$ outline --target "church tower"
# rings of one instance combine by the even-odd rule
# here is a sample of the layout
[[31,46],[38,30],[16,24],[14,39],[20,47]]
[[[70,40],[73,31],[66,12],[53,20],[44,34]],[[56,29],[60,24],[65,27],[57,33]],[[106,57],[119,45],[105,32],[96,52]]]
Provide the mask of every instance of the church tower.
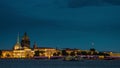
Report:
[[30,41],[29,37],[28,37],[26,32],[25,32],[23,37],[22,38],[21,42],[21,46],[24,47],[30,48]]

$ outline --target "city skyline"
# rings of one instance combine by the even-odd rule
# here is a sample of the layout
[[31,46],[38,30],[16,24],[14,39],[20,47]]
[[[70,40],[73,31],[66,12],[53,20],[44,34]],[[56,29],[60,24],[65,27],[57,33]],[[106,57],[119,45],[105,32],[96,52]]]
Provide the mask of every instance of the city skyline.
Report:
[[[36,43],[38,47],[52,47],[52,48],[58,48],[61,49],[61,48],[64,49],[64,48],[70,48],[73,49],[76,48],[76,49],[81,49],[81,50],[84,50],[85,49],[85,50],[89,50],[90,48],[95,48],[96,50],[98,50],[98,51],[112,51],[112,52],[119,52],[120,51],[108,50],[106,49],[106,50],[102,50],[102,49],[99,50],[99,49],[96,48],[94,47],[97,47],[95,46],[95,42],[92,41],[92,42],[89,42],[88,45],[85,46],[88,46],[88,47],[85,48],[82,48],[82,47],[71,47],[71,46],[68,46],[66,47],[66,46],[61,47],[60,45],[50,45],[49,43],[48,45],[41,45],[40,42],[33,41],[33,40],[31,41],[31,38],[29,37],[29,34],[27,34],[27,32],[24,32],[24,34],[23,35],[20,35],[20,32],[17,33],[17,35],[16,35],[16,39],[14,40],[14,44],[12,45],[12,47],[9,47],[9,48],[7,47],[7,48],[0,48],[4,50],[4,49],[8,49],[8,50],[13,48],[13,45],[15,45],[17,41],[18,42],[18,36],[19,36],[19,42],[21,42],[22,38],[26,33],[30,40],[30,48],[33,48],[33,45]],[[90,47],[89,46],[90,46]]]
[[[96,0],[98,2],[95,2],[95,3],[91,1],[85,4],[81,1],[80,5],[78,0],[74,0],[75,2],[74,3],[70,2],[66,2],[69,0],[63,1],[63,0],[54,2],[54,0],[48,1],[50,0],[35,0],[23,1],[25,0],[18,1],[12,0],[14,1],[7,0],[7,2],[3,0],[1,0],[0,3],[0,10],[1,8],[0,15],[0,49],[11,49],[14,45],[16,42],[16,38],[19,31],[20,35],[20,39],[23,36],[24,32],[28,32],[27,33],[30,38],[31,44],[30,46],[32,47],[35,41],[37,43],[39,47],[53,47],[64,48],[68,47],[71,48],[86,49],[95,48],[96,50],[103,51],[108,50],[106,51],[111,51],[120,52],[120,12],[120,6],[119,2],[115,1],[112,4],[111,1],[103,0],[100,2]],[[92,46],[92,42],[94,42],[94,46]],[[75,3],[78,3],[78,5],[74,4]]]

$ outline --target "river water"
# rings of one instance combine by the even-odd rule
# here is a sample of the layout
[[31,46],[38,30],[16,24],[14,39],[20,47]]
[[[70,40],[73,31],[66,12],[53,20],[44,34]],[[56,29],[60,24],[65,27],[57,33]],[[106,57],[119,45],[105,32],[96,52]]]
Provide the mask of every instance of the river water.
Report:
[[44,60],[30,59],[0,59],[0,68],[120,68],[120,60],[89,60],[75,61],[69,61],[55,60]]

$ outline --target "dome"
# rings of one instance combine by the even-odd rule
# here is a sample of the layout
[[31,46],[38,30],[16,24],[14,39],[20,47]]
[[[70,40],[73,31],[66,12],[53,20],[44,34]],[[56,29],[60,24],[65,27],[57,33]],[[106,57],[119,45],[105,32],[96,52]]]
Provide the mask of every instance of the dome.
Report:
[[19,32],[18,34],[17,41],[15,45],[14,46],[14,50],[17,50],[22,48],[20,43],[19,42]]
[[15,50],[21,49],[22,48],[20,44],[18,43],[16,43],[14,47]]

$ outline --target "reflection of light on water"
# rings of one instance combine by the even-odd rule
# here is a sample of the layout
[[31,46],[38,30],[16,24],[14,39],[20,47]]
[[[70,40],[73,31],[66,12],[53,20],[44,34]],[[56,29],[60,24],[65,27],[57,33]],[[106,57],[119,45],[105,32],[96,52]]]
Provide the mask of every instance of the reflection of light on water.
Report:
[[120,63],[119,65],[120,61],[118,60],[111,60],[113,61],[105,60],[84,60],[84,62],[82,61],[69,61],[55,60],[43,60],[29,59],[9,59],[11,60],[4,59],[0,59],[0,68],[99,68],[97,67],[102,68],[107,68],[105,67],[112,68],[119,68],[120,67]]

